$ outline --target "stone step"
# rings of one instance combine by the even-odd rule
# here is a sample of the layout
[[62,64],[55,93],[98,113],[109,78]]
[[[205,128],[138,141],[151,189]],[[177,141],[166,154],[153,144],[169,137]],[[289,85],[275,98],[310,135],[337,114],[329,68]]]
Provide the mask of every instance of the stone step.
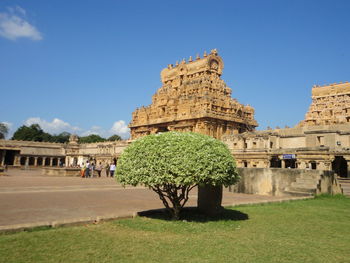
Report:
[[296,183],[305,184],[312,184],[317,185],[319,182],[319,180],[303,179],[299,179],[299,177],[296,181]]
[[292,196],[313,196],[313,194],[311,193],[306,192],[302,192],[291,190],[285,190],[284,193]]
[[309,175],[303,174],[302,174],[297,178],[300,179],[305,179],[316,180],[320,180],[320,176],[318,176],[314,177]]
[[305,188],[310,189],[317,188],[317,184],[309,184],[311,183],[306,184],[297,182],[292,182],[290,186],[292,187]]
[[338,184],[339,182],[341,189],[342,187],[343,194],[347,196],[350,196],[350,178],[339,178],[338,176],[337,180],[338,178]]
[[286,191],[292,191],[301,192],[315,194],[317,190],[316,190],[315,186],[314,188],[307,188],[300,186],[302,187],[296,187],[288,186],[290,187],[286,187],[285,190]]

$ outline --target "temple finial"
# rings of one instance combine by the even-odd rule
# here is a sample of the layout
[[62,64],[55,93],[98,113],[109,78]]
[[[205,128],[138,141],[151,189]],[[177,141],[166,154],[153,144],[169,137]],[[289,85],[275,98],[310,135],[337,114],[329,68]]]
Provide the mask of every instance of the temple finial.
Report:
[[207,57],[207,53],[208,52],[204,51],[204,55],[202,56]]

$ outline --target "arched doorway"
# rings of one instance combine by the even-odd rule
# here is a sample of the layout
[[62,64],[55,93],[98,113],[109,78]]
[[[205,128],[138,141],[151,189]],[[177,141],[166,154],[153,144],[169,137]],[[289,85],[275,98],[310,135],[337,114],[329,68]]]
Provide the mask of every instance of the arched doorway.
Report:
[[57,166],[58,164],[58,159],[57,158],[53,158],[52,165],[53,166]]
[[35,159],[34,157],[30,157],[29,160],[29,165],[32,166],[34,165]]
[[332,163],[332,170],[340,177],[347,177],[348,175],[348,167],[347,162],[344,158],[343,156],[335,156],[335,158],[333,162]]
[[42,157],[38,157],[37,162],[37,166],[42,166],[43,157],[42,159]]
[[48,166],[50,165],[50,158],[46,158],[45,160],[45,164],[43,165]]
[[20,163],[21,165],[25,165],[26,161],[26,157],[21,157],[20,159]]

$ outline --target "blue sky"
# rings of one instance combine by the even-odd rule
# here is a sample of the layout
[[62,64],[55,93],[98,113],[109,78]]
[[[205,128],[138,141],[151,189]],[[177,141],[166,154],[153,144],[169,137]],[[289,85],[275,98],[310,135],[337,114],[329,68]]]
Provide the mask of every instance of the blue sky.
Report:
[[313,85],[321,85],[350,80],[350,1],[331,0],[219,1],[96,1],[0,0],[0,81],[1,101],[0,122],[9,123],[12,133],[23,124],[39,123],[47,132],[56,133],[64,131],[75,132],[81,135],[96,133],[106,137],[116,132],[125,138],[129,135],[126,126],[130,122],[132,113],[136,107],[149,105],[153,94],[161,87],[160,71],[170,63],[216,48],[224,61],[225,67],[222,77],[232,90],[232,97],[237,98],[240,103],[252,105],[256,111],[255,116],[259,124],[259,128],[293,126],[303,119],[311,100],[311,89]]

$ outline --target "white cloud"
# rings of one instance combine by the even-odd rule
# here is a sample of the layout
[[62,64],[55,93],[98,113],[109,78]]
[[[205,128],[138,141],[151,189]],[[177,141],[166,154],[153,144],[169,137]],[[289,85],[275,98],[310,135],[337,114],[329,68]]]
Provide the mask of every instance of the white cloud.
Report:
[[43,35],[37,30],[35,26],[31,25],[26,19],[26,11],[22,8],[18,6],[13,7],[8,8],[9,13],[0,13],[0,36],[4,37],[11,40],[15,40],[18,38],[28,38],[34,40],[41,40]]
[[109,131],[111,135],[115,134],[119,135],[124,139],[126,139],[130,137],[130,130],[127,126],[125,122],[126,121],[120,120],[114,123],[112,127]]
[[120,135],[122,139],[128,139],[130,136],[130,130],[124,120],[120,120],[115,122],[109,130],[104,129],[99,126],[92,126],[89,130],[85,130],[79,127],[74,126],[62,120],[55,118],[50,122],[45,120],[38,117],[32,117],[27,119],[24,123],[24,125],[29,126],[33,124],[39,124],[42,129],[46,132],[53,134],[58,134],[62,132],[67,132],[77,134],[80,136],[87,136],[93,134],[99,135],[102,137],[107,138],[115,134]]
[[99,135],[102,137],[104,137],[106,132],[100,127],[98,126],[92,126],[90,129],[85,131],[80,134],[82,136],[87,136],[92,134]]
[[76,133],[82,130],[81,128],[73,126],[72,125],[57,118],[55,118],[50,122],[49,122],[38,117],[34,117],[27,119],[24,123],[24,125],[29,126],[33,124],[39,124],[42,129],[46,132],[50,133],[51,134],[58,134],[65,131],[65,132]]
[[96,134],[101,136],[102,137],[107,138],[111,136],[116,134],[120,136],[121,136],[122,139],[128,139],[130,136],[130,130],[127,126],[124,120],[121,120],[114,122],[111,129],[107,130],[104,129],[98,126],[93,126],[88,130],[81,133],[81,136],[86,136],[92,134]]

